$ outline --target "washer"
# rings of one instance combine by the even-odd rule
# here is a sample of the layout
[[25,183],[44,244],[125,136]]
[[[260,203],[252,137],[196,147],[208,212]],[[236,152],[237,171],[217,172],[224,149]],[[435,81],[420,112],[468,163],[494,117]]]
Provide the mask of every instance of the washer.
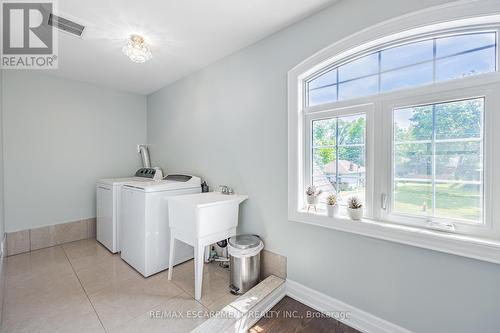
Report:
[[120,252],[121,224],[121,190],[123,185],[127,183],[135,183],[162,177],[162,173],[156,168],[141,168],[136,172],[135,177],[107,179],[101,179],[96,182],[96,239],[110,251],[114,253]]
[[[121,219],[121,258],[146,277],[169,268],[169,254],[170,232],[168,220],[168,197],[187,194],[201,193],[201,182],[199,177],[184,175],[168,175],[164,180],[156,181],[145,181],[141,182],[135,181],[123,184],[122,190]],[[175,265],[193,258],[195,253],[190,245],[178,243],[181,245],[176,246],[176,256]]]

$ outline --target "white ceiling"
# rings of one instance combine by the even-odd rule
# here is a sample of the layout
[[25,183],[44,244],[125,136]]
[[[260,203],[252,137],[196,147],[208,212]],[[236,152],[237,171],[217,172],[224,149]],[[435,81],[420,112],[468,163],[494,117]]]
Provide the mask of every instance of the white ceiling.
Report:
[[[63,33],[59,33],[59,69],[47,73],[59,76],[112,87],[123,90],[144,94],[150,93],[219,59],[259,40],[335,2],[335,0],[151,0],[147,1],[119,0],[66,0],[57,2],[56,14],[87,26],[82,39]],[[153,59],[143,64],[132,63],[121,51],[127,37],[133,33],[142,34],[152,48]]]

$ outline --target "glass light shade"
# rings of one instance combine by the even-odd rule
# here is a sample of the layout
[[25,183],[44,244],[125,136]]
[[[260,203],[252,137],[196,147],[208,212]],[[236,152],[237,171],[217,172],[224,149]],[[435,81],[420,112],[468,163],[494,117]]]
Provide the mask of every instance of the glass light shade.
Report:
[[138,35],[131,35],[127,43],[123,48],[123,53],[129,57],[132,62],[139,63],[144,63],[152,58],[152,54],[149,47],[145,42],[143,37]]

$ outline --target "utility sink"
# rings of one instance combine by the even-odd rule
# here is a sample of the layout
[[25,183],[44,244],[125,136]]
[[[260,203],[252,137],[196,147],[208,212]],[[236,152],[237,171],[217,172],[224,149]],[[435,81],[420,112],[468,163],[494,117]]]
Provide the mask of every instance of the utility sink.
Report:
[[217,242],[231,237],[236,235],[236,228],[238,224],[239,205],[249,197],[245,195],[234,194],[228,195],[217,192],[210,192],[170,197],[168,198],[169,222],[171,236],[169,268],[168,276],[171,280],[175,253],[175,241],[178,240],[188,244],[195,248],[194,254],[195,260],[195,299],[200,300],[201,296],[202,281],[204,254],[205,247]]
[[170,228],[174,228],[193,235],[195,237],[203,237],[231,228],[236,228],[238,224],[238,220],[239,204],[248,198],[248,196],[235,194],[231,195],[227,195],[216,192],[210,192],[208,193],[202,193],[178,196],[169,198],[169,216]]

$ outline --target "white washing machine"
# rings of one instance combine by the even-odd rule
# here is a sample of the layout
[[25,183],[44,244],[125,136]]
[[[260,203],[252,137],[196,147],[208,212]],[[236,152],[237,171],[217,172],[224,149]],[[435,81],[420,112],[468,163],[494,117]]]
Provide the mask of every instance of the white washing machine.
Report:
[[121,224],[121,190],[123,185],[127,183],[144,182],[142,181],[154,179],[154,177],[162,177],[161,172],[154,168],[141,168],[136,173],[134,177],[125,178],[101,179],[96,182],[96,239],[110,251],[114,253],[120,252]]
[[[121,258],[146,277],[169,268],[169,254],[170,232],[168,217],[168,197],[187,194],[201,193],[201,182],[199,177],[185,175],[169,175],[163,180],[125,183],[122,188],[121,207]],[[194,257],[193,247],[178,241],[176,248],[176,259],[174,266]]]

